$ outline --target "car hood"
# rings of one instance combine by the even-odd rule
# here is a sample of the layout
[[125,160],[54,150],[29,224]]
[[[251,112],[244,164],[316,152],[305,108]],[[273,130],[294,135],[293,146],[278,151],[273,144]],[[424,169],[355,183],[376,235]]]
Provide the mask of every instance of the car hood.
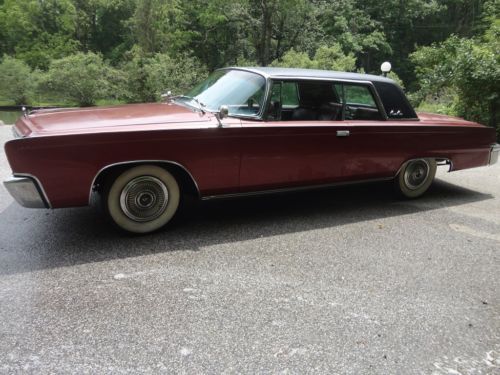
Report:
[[20,119],[17,124],[18,132],[25,136],[31,132],[42,135],[57,133],[93,132],[102,131],[109,131],[115,128],[121,129],[134,127],[138,130],[153,127],[163,128],[168,127],[178,128],[183,126],[206,125],[215,121],[213,114],[204,114],[176,104],[151,103],[149,104],[133,104],[117,106],[82,108],[71,108],[40,110]]

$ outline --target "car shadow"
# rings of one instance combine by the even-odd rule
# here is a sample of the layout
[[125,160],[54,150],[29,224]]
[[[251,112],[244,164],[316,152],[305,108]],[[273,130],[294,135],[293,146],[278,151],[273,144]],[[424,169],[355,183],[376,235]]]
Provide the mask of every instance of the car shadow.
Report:
[[94,207],[54,210],[27,210],[13,203],[0,213],[0,274],[4,275],[119,259],[173,251],[198,251],[208,246],[242,241],[291,233],[338,226],[353,223],[399,216],[493,199],[493,195],[485,194],[448,183],[437,179],[425,196],[417,200],[404,200],[395,198],[390,185],[386,183],[360,185],[338,188],[240,199],[211,201],[188,204],[177,219],[165,229],[149,235],[131,236],[114,229]]

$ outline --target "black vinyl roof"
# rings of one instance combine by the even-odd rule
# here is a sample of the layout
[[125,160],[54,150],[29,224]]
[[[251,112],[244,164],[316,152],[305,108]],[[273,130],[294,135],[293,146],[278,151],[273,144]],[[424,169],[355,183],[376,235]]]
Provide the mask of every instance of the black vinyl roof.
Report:
[[362,81],[381,82],[395,84],[395,82],[391,79],[381,76],[366,74],[343,72],[313,69],[293,68],[263,67],[233,67],[225,69],[237,69],[255,72],[270,78],[296,77],[299,78],[317,78],[334,79],[353,80]]

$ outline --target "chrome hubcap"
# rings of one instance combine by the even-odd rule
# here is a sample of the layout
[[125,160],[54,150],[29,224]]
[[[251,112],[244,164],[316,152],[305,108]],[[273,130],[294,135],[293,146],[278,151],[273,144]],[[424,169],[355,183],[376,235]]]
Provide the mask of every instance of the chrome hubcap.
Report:
[[409,163],[405,170],[404,176],[404,180],[407,187],[412,190],[416,190],[425,184],[429,175],[430,167],[427,161],[422,159],[423,160],[417,160]]
[[154,220],[161,216],[165,211],[167,206],[169,197],[168,190],[164,183],[160,180],[151,176],[141,176],[133,179],[125,186],[120,196],[120,206],[125,215],[131,219],[138,222],[145,222]]

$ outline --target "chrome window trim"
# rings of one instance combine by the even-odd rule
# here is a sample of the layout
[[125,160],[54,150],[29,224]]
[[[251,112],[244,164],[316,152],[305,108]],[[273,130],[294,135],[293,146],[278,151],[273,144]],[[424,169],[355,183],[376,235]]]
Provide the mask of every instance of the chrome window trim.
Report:
[[198,193],[198,197],[202,197],[197,182],[194,178],[190,171],[183,165],[177,162],[169,160],[163,160],[155,159],[157,160],[147,159],[142,160],[132,160],[113,163],[106,165],[100,169],[98,171],[94,177],[91,184],[88,199],[88,204],[91,205],[92,195],[95,188],[95,184],[97,179],[101,173],[110,168],[118,166],[134,164],[155,163],[165,164],[169,164],[177,166],[181,168],[189,175],[193,182]]
[[270,76],[261,72],[257,72],[252,70],[241,68],[235,68],[231,67],[229,68],[224,68],[216,69],[216,71],[230,71],[234,70],[247,72],[248,73],[252,73],[260,76],[264,78],[265,82],[265,94],[263,100],[263,104],[259,112],[255,115],[230,115],[227,117],[236,118],[262,120],[264,112],[264,110],[267,106],[267,101],[269,93],[269,78]]
[[372,81],[366,80],[347,79],[326,77],[324,78],[320,77],[316,77],[281,75],[270,75],[259,71],[255,71],[251,69],[239,68],[229,67],[231,68],[226,68],[216,69],[219,71],[225,71],[238,70],[253,73],[264,77],[266,81],[266,91],[264,99],[264,105],[256,116],[247,116],[231,115],[230,117],[240,118],[255,119],[265,121],[264,115],[270,99],[270,92],[273,80],[280,81],[311,81],[334,82],[347,83],[368,86],[374,98],[380,113],[385,121],[389,119],[379,95]]
[[[386,112],[382,102],[376,89],[373,82],[365,80],[351,80],[347,79],[327,78],[306,77],[302,76],[273,76],[268,78],[267,89],[267,93],[265,105],[264,109],[268,107],[270,96],[270,90],[273,81],[283,82],[284,81],[313,81],[339,83],[349,83],[355,85],[368,87],[368,88],[374,99],[378,110],[382,117],[382,120],[373,120],[376,121],[385,121],[390,120]],[[261,120],[267,120],[262,117]],[[357,121],[355,120],[348,120],[351,121]],[[288,122],[294,122],[293,120]],[[346,120],[342,120],[341,122]]]

